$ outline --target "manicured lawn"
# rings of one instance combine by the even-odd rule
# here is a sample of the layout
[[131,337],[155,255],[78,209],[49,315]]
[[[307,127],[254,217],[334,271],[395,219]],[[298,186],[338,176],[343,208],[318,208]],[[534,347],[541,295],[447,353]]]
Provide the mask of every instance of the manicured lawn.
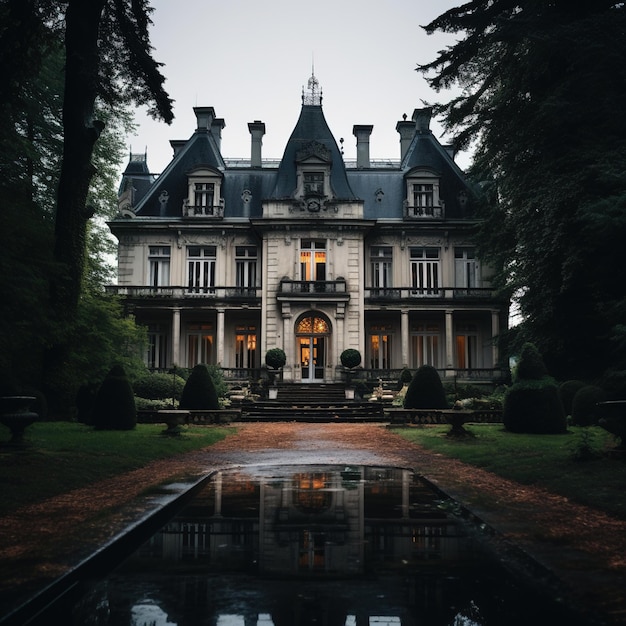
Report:
[[97,431],[83,424],[66,422],[38,422],[28,427],[24,435],[28,444],[22,451],[3,445],[11,438],[8,429],[0,427],[0,516],[19,507],[113,476],[139,468],[154,460],[165,458],[209,446],[225,437],[233,429],[213,427],[196,427],[186,430],[181,437],[165,437],[161,435],[165,427],[161,424],[140,424],[132,431]]
[[[626,459],[619,459],[608,455],[607,451],[615,447],[616,443],[611,435],[599,427],[582,428],[573,426],[565,435],[533,435],[508,433],[500,424],[476,424],[465,426],[475,437],[457,440],[446,437],[450,426],[435,426],[404,428],[394,431],[408,440],[445,455],[476,466],[526,485],[536,485],[580,503],[594,507],[626,519]],[[597,456],[591,460],[576,460],[585,438]]]

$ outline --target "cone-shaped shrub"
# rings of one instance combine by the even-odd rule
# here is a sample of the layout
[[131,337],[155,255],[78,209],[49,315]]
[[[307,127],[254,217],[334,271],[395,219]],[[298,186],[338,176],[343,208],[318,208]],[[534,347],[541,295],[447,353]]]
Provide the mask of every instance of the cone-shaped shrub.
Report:
[[181,409],[196,410],[215,410],[219,409],[219,404],[216,389],[208,369],[206,365],[200,364],[194,367],[183,389],[179,406]]
[[435,368],[429,365],[422,365],[416,371],[410,383],[405,396],[404,403],[404,408],[421,409],[443,409],[448,408],[448,404],[443,386],[439,374]]
[[571,415],[573,424],[580,426],[589,426],[597,423],[601,416],[598,409],[597,404],[606,400],[606,394],[602,388],[592,385],[586,385],[579,389],[573,398]]
[[503,424],[507,430],[517,433],[552,434],[564,433],[567,429],[566,418],[555,381],[547,375],[547,370],[541,355],[534,344],[528,343],[522,347],[520,360],[515,373],[515,382],[507,391],[504,398],[503,415]]
[[541,354],[534,344],[530,343],[525,343],[522,347],[520,355],[520,359],[515,372],[515,380],[539,380],[548,375],[548,372]]
[[108,373],[98,390],[92,412],[93,424],[96,430],[130,430],[136,427],[136,410],[133,390],[122,366],[116,365]]

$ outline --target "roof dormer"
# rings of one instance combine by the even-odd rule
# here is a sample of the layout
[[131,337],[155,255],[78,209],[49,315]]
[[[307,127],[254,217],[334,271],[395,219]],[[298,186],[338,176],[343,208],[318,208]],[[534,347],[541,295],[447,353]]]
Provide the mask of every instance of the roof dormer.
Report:
[[224,201],[221,194],[221,188],[223,176],[219,171],[207,166],[199,166],[187,173],[188,187],[188,193],[183,202],[183,217],[194,218],[223,218],[224,214]]
[[440,190],[440,175],[433,170],[425,168],[414,168],[407,173],[405,177],[406,193],[404,203],[405,210],[404,215],[405,219],[442,219],[444,216],[444,203],[441,197]]

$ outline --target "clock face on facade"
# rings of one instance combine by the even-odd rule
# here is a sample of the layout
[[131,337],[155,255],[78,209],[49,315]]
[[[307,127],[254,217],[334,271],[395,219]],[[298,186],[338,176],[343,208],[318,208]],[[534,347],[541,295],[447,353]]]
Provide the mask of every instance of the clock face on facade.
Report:
[[306,203],[307,210],[311,212],[319,212],[321,207],[320,202],[318,199],[308,199]]

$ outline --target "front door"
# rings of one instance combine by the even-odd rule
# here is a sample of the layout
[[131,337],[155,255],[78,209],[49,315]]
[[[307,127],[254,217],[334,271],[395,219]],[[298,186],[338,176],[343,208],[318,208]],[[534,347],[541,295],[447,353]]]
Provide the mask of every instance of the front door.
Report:
[[299,355],[301,371],[301,380],[305,382],[323,381],[324,377],[324,373],[326,362],[327,345],[330,330],[328,322],[324,319],[318,316],[306,316],[298,322],[296,330],[298,355]]

